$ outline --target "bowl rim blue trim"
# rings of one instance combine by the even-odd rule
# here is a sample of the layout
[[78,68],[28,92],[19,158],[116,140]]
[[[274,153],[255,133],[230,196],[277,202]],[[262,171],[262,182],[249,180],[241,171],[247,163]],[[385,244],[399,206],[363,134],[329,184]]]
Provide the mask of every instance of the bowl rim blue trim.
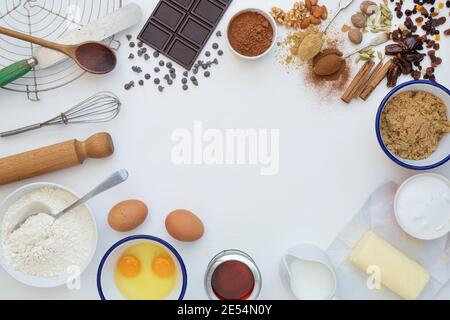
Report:
[[97,273],[97,287],[101,300],[107,300],[103,292],[101,282],[101,278],[103,267],[108,257],[116,248],[125,243],[134,240],[144,239],[145,240],[151,240],[159,243],[163,245],[169,249],[175,256],[179,262],[181,268],[183,281],[182,285],[182,289],[178,300],[183,300],[186,292],[188,279],[186,267],[183,260],[181,256],[178,252],[171,244],[164,240],[160,238],[150,235],[140,234],[126,237],[118,241],[109,248],[103,256],[100,262]]
[[382,149],[387,156],[394,162],[403,167],[414,170],[428,170],[436,168],[444,164],[450,160],[450,153],[448,156],[434,164],[423,166],[417,166],[408,164],[403,162],[396,157],[388,150],[383,141],[381,134],[381,116],[387,103],[396,92],[405,87],[415,84],[424,84],[433,86],[438,88],[444,91],[450,96],[450,90],[444,86],[436,82],[431,81],[427,80],[412,80],[401,84],[393,88],[384,98],[380,104],[377,112],[375,124],[376,133],[379,144]]

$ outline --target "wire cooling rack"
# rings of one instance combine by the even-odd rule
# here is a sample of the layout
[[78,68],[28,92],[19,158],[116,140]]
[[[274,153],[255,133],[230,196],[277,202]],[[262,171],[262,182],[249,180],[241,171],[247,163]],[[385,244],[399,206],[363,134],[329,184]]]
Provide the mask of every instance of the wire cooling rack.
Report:
[[[0,0],[0,25],[4,27],[50,40],[55,40],[77,27],[88,24],[122,7],[122,0]],[[33,70],[25,76],[8,85],[4,89],[27,94],[28,99],[35,101],[39,100],[39,93],[62,87],[81,77],[85,72],[69,59],[54,66],[43,70]],[[31,57],[37,46],[5,36],[0,35],[0,69],[17,61]],[[110,42],[115,41],[111,37]],[[114,47],[113,43],[109,44]]]

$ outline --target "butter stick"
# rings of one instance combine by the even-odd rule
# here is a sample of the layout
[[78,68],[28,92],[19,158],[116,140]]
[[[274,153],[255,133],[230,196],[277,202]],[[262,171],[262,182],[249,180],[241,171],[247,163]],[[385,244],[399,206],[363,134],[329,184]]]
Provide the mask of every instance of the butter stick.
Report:
[[378,267],[380,272],[380,277],[381,283],[404,299],[413,300],[418,297],[429,281],[430,275],[428,271],[419,264],[394,247],[371,231],[367,231],[350,254],[349,259],[355,266],[366,273],[369,267]]

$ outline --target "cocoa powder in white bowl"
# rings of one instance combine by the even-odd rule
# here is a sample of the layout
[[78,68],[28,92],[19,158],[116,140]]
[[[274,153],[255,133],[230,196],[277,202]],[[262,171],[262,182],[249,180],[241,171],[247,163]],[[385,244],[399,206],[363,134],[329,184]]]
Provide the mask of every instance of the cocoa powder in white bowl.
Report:
[[253,8],[247,8],[239,11],[233,15],[228,24],[227,33],[227,42],[232,52],[243,59],[250,60],[256,60],[266,55],[275,45],[277,37],[277,26],[273,17],[261,9]]

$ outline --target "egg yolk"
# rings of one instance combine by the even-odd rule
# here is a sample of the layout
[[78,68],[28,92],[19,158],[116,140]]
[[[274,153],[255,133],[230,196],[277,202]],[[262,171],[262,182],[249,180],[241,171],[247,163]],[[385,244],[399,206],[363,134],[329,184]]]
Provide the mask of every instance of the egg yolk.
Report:
[[136,257],[128,255],[120,258],[118,267],[120,272],[125,276],[128,277],[134,277],[138,275],[141,269],[141,265],[139,260]]
[[154,259],[152,263],[152,269],[155,274],[160,277],[167,277],[171,275],[175,272],[175,265],[171,257],[167,256],[159,256]]

